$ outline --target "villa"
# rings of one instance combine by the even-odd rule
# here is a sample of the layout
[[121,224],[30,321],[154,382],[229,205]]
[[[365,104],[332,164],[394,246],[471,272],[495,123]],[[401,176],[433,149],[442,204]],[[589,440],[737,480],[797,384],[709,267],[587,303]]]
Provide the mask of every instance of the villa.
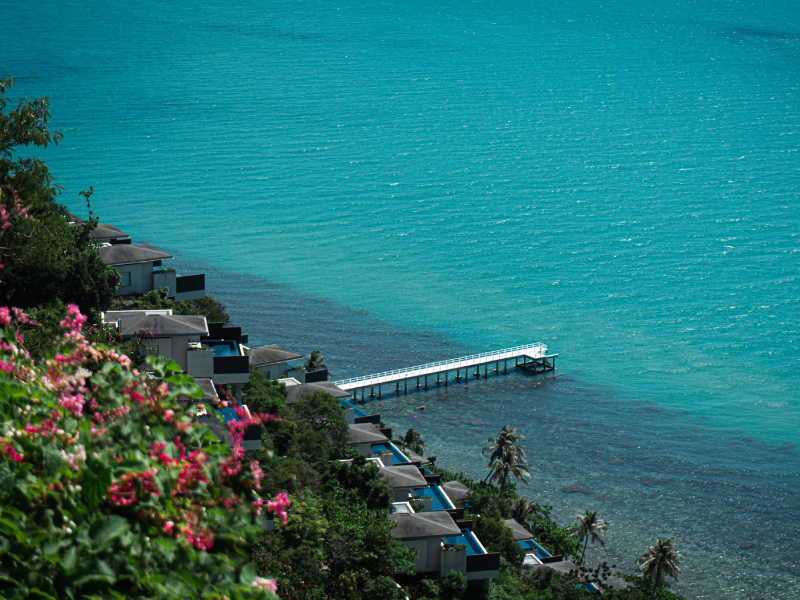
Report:
[[[278,379],[285,376],[289,367],[289,361],[303,361],[304,356],[302,355],[277,345],[268,345],[245,350],[249,357],[250,364],[261,372],[269,379]],[[302,377],[301,383],[305,383],[305,377]]]
[[[418,576],[439,579],[452,570],[463,573],[470,580],[483,580],[488,589],[489,580],[499,576],[500,553],[488,553],[479,540],[472,531],[472,521],[455,521],[447,511],[421,513],[395,513],[388,517],[398,525],[392,531],[394,537],[402,542],[405,547],[417,551],[417,557],[413,567]],[[403,572],[397,572],[396,575],[403,576]]]
[[241,386],[249,381],[249,361],[242,349],[242,340],[246,338],[238,327],[225,327],[217,323],[208,324],[205,317],[192,315],[173,315],[171,309],[158,310],[130,311],[107,311],[102,315],[105,323],[114,323],[120,336],[127,340],[143,335],[143,343],[151,354],[164,356],[175,361],[184,372],[196,378],[210,379],[219,390],[237,401],[241,401]]
[[205,274],[178,276],[174,269],[167,269],[162,266],[162,261],[172,259],[172,256],[146,244],[131,244],[129,239],[127,243],[113,243],[105,244],[97,250],[104,263],[115,268],[120,274],[121,279],[120,286],[116,293],[117,297],[135,294],[145,294],[156,289],[167,288],[169,297],[177,301],[202,299],[205,295]]

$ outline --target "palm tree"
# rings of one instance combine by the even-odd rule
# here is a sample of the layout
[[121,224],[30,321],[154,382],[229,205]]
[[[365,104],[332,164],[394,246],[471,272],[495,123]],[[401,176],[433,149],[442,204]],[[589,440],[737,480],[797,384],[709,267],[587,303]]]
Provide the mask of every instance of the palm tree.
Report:
[[591,538],[592,543],[597,542],[602,546],[606,546],[601,534],[609,535],[607,530],[608,524],[605,520],[600,519],[597,511],[587,511],[584,515],[577,514],[578,521],[571,536],[584,540],[584,545],[580,560],[582,564],[588,542]]
[[490,473],[487,479],[490,484],[496,482],[500,484],[501,490],[504,490],[512,476],[523,483],[528,484],[526,477],[530,477],[530,473],[525,463],[524,452],[521,454],[516,451],[520,447],[507,447],[505,451],[500,458],[489,464],[486,468],[490,469]]
[[[495,473],[499,465],[510,465],[505,469],[508,470],[512,464],[520,468],[525,475],[529,476],[530,474],[525,464],[526,463],[525,454],[526,447],[516,443],[525,437],[517,433],[517,429],[504,425],[500,433],[497,438],[487,438],[488,445],[481,450],[481,456],[490,451],[489,461],[486,467],[489,473],[483,482],[487,482],[496,478]],[[523,482],[527,483],[523,477],[519,477]],[[507,480],[507,474],[505,480]]]
[[328,368],[326,364],[324,364],[325,358],[319,350],[313,350],[310,354],[305,356],[305,360],[304,367],[307,372],[312,372]]
[[511,513],[512,518],[521,524],[525,524],[527,521],[529,516],[533,511],[533,503],[522,497],[517,497],[514,502]]
[[662,586],[666,577],[670,577],[678,581],[682,571],[679,566],[684,557],[674,549],[678,542],[673,538],[663,541],[658,538],[655,545],[647,548],[642,556],[635,561],[639,564],[638,570],[642,571],[645,576],[650,578],[653,585],[653,598],[655,598],[658,588]]
[[418,454],[422,454],[427,447],[421,434],[413,428],[411,428],[401,437],[393,441],[404,449],[408,449]]

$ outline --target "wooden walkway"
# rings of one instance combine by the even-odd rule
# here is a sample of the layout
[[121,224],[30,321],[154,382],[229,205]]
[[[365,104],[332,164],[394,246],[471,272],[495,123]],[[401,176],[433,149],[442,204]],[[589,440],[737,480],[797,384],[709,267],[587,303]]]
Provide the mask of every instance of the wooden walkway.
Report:
[[500,373],[502,364],[504,374],[508,372],[508,362],[514,360],[514,367],[535,373],[554,370],[556,354],[547,355],[547,346],[543,344],[529,344],[506,349],[463,357],[358,377],[334,381],[335,385],[344,390],[349,391],[355,396],[360,389],[362,400],[365,395],[365,390],[369,389],[369,396],[381,397],[383,386],[394,384],[395,390],[398,394],[402,383],[404,393],[408,393],[408,384],[410,380],[419,388],[428,389],[428,378],[435,376],[433,383],[448,385],[449,374],[455,372],[454,380],[468,383],[470,376],[481,377],[481,366],[484,378],[488,377],[489,365],[494,364],[493,372]]

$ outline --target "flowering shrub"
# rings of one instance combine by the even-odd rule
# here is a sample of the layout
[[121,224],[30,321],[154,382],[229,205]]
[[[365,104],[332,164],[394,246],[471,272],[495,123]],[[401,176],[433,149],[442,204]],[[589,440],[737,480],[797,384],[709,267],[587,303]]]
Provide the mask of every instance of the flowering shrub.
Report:
[[63,332],[44,361],[32,361],[16,326],[28,320],[22,311],[0,307],[0,569],[0,598],[274,598],[275,581],[258,576],[248,555],[256,533],[263,528],[266,511],[285,521],[288,498],[283,494],[265,502],[258,494],[262,474],[256,461],[246,461],[241,444],[243,427],[271,417],[263,414],[231,429],[232,449],[219,441],[209,428],[196,424],[191,410],[180,407],[178,396],[201,397],[203,391],[173,362],[154,358],[148,367],[155,377],[137,371],[126,356],[106,346],[89,344],[80,332],[86,318],[72,305],[61,325]]

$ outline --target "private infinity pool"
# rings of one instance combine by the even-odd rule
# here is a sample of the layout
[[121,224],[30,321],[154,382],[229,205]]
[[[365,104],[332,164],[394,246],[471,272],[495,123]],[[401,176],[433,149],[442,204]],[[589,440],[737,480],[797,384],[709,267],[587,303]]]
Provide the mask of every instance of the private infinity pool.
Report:
[[344,408],[354,408],[354,413],[356,417],[364,417],[368,416],[366,413],[346,400],[341,400],[340,405]]
[[417,496],[423,497],[429,497],[433,499],[432,510],[451,510],[456,508],[437,484],[431,483],[428,487],[424,488],[415,489],[414,492]]
[[466,529],[462,529],[462,535],[446,537],[447,543],[452,545],[459,544],[465,544],[467,547],[467,555],[481,554],[485,554],[485,551],[473,533]]
[[531,539],[529,540],[520,540],[518,543],[523,549],[526,553],[534,553],[538,558],[542,558],[551,557],[551,554],[544,549],[537,543]]
[[399,464],[410,463],[410,461],[393,443],[384,443],[382,444],[375,444],[371,446],[372,452],[375,454],[379,454],[382,452],[391,451],[393,455],[393,460],[394,464]]
[[214,356],[239,356],[239,351],[238,346],[234,340],[209,340],[207,341],[202,341],[202,344],[212,349]]

